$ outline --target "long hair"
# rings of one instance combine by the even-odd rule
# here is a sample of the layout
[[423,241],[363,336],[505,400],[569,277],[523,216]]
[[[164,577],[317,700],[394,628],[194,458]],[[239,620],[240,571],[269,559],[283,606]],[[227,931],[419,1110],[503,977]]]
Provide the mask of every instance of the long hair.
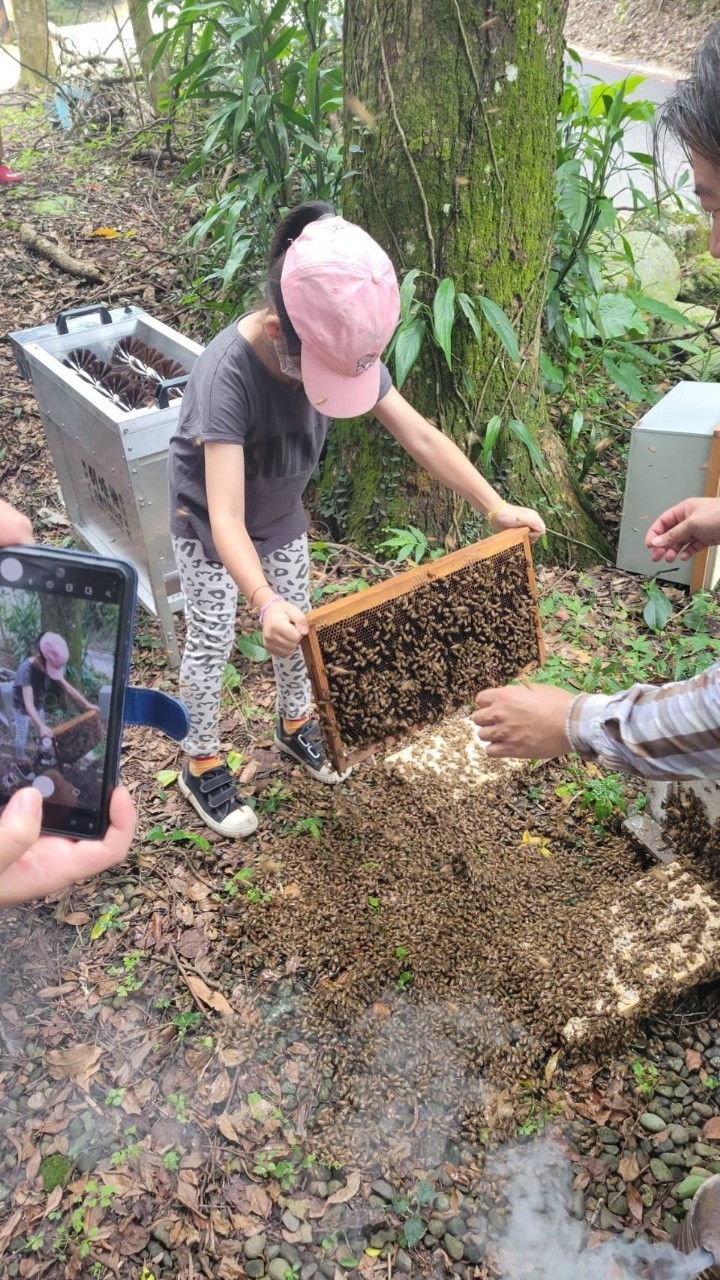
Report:
[[322,218],[334,216],[335,210],[329,202],[317,200],[307,202],[290,211],[279,224],[274,237],[270,253],[268,278],[265,293],[265,303],[277,314],[289,351],[294,352],[299,351],[301,343],[295,331],[284,304],[281,287],[281,278],[287,249],[307,225]]

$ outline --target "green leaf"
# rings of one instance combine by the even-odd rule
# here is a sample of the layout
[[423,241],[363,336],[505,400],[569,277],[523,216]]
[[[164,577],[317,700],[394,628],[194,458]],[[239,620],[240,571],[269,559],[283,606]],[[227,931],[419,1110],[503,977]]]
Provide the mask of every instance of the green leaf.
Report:
[[594,318],[601,336],[606,341],[616,338],[622,337],[630,331],[638,329],[643,330],[645,326],[641,313],[631,298],[623,293],[607,293],[601,295],[597,303]]
[[633,293],[631,296],[638,308],[671,324],[677,324],[686,329],[700,329],[702,326],[678,309],[660,300],[645,295]]
[[628,362],[617,362],[604,352],[603,357],[603,364],[609,376],[615,383],[629,398],[634,403],[641,403],[646,397],[646,393],[638,374],[637,366]]
[[478,320],[477,313],[471,298],[466,293],[462,292],[458,294],[458,302],[469,323],[478,346],[482,347],[483,343],[483,337],[481,328]]
[[510,419],[509,424],[510,429],[517,439],[519,439],[525,447],[531,460],[538,471],[542,473],[545,469],[545,463],[536,442],[523,422],[515,419]]
[[662,631],[673,614],[673,606],[668,598],[655,582],[649,582],[646,587],[648,600],[643,612],[643,618],[650,629],[656,632]]
[[425,1224],[422,1218],[418,1217],[408,1219],[405,1223],[404,1228],[405,1241],[409,1249],[416,1246],[424,1234],[425,1230]]
[[454,279],[446,278],[441,281],[433,301],[433,326],[435,338],[443,351],[449,368],[452,368],[452,331],[455,320],[455,303],[456,289]]
[[426,333],[426,322],[421,316],[415,316],[404,324],[398,331],[394,352],[396,379],[396,388],[401,389],[407,377],[418,359]]
[[155,778],[163,788],[169,787],[171,785],[175,782],[178,776],[178,770],[161,770],[154,775]]
[[149,830],[144,837],[145,841],[159,842],[166,838],[166,834],[164,828],[158,824]]
[[569,443],[572,447],[577,443],[584,424],[584,416],[581,410],[577,409],[573,415],[569,436]]
[[483,472],[490,472],[494,448],[499,438],[502,426],[502,420],[500,416],[494,415],[488,422],[484,433],[482,454],[483,466]]
[[403,321],[409,318],[412,303],[415,297],[415,282],[421,271],[417,268],[412,268],[405,276],[400,287],[401,319]]
[[512,325],[507,317],[500,307],[490,299],[482,295],[478,295],[477,301],[481,308],[488,324],[499,338],[511,360],[515,363],[519,363],[520,355],[518,340]]
[[257,662],[265,662],[270,656],[268,652],[264,647],[262,643],[262,632],[257,630],[250,636],[240,635],[237,639],[236,646],[239,652],[250,661]]
[[189,832],[182,830],[175,830],[170,837],[171,843],[187,843],[203,852],[209,852],[212,847],[210,842],[205,838],[193,832]]

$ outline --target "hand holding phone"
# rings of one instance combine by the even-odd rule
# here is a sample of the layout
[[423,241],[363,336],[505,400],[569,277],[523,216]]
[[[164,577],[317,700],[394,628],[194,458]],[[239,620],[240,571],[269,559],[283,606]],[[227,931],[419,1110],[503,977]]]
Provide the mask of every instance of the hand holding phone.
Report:
[[125,857],[129,851],[135,830],[136,816],[132,801],[126,789],[120,786],[113,792],[110,802],[110,825],[102,841],[80,842],[59,837],[40,835],[43,803],[41,794],[33,786],[26,786],[15,793],[0,816],[0,909],[33,898],[56,892],[76,881],[105,870]]
[[38,791],[43,801],[42,830],[50,834],[101,841],[108,827],[110,796],[116,783],[123,723],[123,703],[128,680],[137,579],[133,567],[122,561],[48,547],[20,545],[3,547],[3,522],[10,510],[21,537],[25,531],[16,521],[25,520],[2,504],[0,508],[0,781],[0,813],[11,798],[29,788]]

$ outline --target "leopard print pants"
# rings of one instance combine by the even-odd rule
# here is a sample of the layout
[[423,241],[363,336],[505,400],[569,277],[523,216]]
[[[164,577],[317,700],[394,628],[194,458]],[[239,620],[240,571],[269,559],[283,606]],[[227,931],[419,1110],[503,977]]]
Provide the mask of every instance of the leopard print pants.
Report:
[[[235,633],[238,592],[235,584],[221,562],[207,561],[199,541],[175,537],[173,546],[184,595],[187,630],[180,672],[180,694],[189,714],[190,730],[183,744],[185,751],[192,756],[210,756],[219,752],[219,717],[223,674],[231,654]],[[262,569],[274,591],[286,601],[305,611],[309,610],[309,554],[307,536],[303,536],[261,558]],[[288,658],[272,658],[277,688],[277,715],[290,719],[300,719],[308,714],[312,704],[311,688],[302,654],[299,649]]]

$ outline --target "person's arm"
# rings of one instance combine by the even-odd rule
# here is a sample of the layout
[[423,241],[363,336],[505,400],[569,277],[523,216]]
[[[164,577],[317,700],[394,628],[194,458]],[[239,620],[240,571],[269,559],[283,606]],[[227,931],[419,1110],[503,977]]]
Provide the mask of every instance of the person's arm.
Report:
[[477,695],[475,720],[490,757],[547,759],[572,751],[612,769],[656,779],[688,779],[720,776],[720,663],[694,678],[661,686],[639,684],[613,695],[573,694],[557,688],[538,684],[486,690]]
[[473,465],[458,446],[417,412],[394,387],[375,406],[373,413],[378,420],[417,463],[443,484],[457,493],[484,516],[493,513],[491,522],[496,529],[529,527],[533,541],[545,533],[545,525],[538,513],[531,509],[517,506],[505,501]]
[[136,816],[132,801],[126,788],[115,788],[110,803],[110,826],[102,841],[75,841],[57,836],[41,836],[42,797],[34,787],[22,787],[11,798],[0,817],[0,909],[27,900],[56,892],[77,880],[99,873],[124,858],[129,851],[135,830]]
[[271,602],[276,592],[267,581],[258,555],[245,526],[244,497],[245,480],[244,451],[241,445],[222,442],[205,442],[206,489],[212,537],[223,564],[251,607],[257,609],[265,607],[262,626],[264,646],[275,656],[290,656],[308,630],[303,613],[294,605],[279,601]]
[[28,716],[35,727],[40,737],[44,738],[52,736],[52,731],[42,721],[37,712],[34,700],[33,691],[31,685],[22,686],[23,703]]

